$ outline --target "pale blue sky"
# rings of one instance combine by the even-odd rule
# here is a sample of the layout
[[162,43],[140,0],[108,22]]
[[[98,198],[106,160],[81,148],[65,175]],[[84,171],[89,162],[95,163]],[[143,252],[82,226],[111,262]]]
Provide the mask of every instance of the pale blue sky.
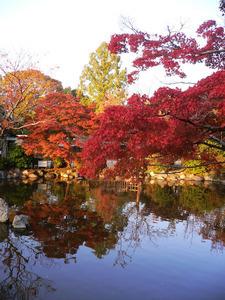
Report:
[[[109,41],[110,37],[113,33],[122,33],[121,16],[130,17],[138,28],[151,32],[162,32],[169,25],[178,28],[180,22],[185,22],[185,28],[187,32],[192,32],[199,24],[205,20],[212,19],[222,22],[218,7],[218,0],[136,0],[115,0],[111,1],[97,0],[0,0],[1,48],[8,52],[9,51],[17,52],[23,49],[31,54],[40,60],[40,68],[54,77],[62,81],[64,86],[69,86],[76,87],[84,64],[88,63],[89,54],[97,48],[102,41]],[[160,72],[156,72],[151,78],[151,82],[165,79]],[[148,84],[147,76],[144,80],[146,86],[143,90],[148,93],[152,91]],[[142,84],[141,82],[137,86],[138,89]],[[155,88],[155,83],[151,85]]]

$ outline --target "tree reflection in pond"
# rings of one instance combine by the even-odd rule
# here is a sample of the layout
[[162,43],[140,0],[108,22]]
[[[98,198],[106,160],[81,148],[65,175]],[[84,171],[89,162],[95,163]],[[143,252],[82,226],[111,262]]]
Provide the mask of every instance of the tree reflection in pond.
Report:
[[[94,184],[76,184],[63,182],[57,183],[52,182],[29,186],[29,192],[24,194],[23,206],[20,211],[30,217],[31,231],[29,235],[15,233],[7,224],[0,225],[0,245],[2,269],[4,276],[0,286],[0,291],[3,299],[32,299],[44,291],[54,291],[54,285],[50,282],[33,271],[36,265],[43,263],[50,267],[61,259],[66,263],[77,262],[77,255],[80,247],[84,246],[90,248],[97,258],[104,259],[111,251],[114,255],[114,265],[125,267],[132,262],[136,252],[141,246],[144,240],[148,239],[153,247],[157,246],[158,240],[172,236],[176,233],[178,224],[184,224],[184,237],[191,241],[193,234],[201,236],[202,240],[211,240],[212,249],[223,250],[225,245],[225,188],[212,186],[207,187],[201,186],[171,186],[147,185],[141,196],[141,201],[136,203],[136,194],[113,190],[108,191],[104,186]],[[14,194],[8,194],[8,187],[5,190],[1,189],[1,196],[8,195],[7,199],[10,205],[18,203]]]
[[22,182],[16,181],[9,182],[3,181],[0,180],[0,198],[4,198],[8,203],[10,205],[14,205],[19,206],[23,205],[25,201],[31,197],[32,197],[33,191],[37,189],[37,185],[36,183],[32,183],[26,184]]
[[51,281],[43,278],[31,270],[33,266],[35,266],[37,260],[42,261],[42,263],[46,263],[45,258],[40,249],[38,243],[29,239],[24,235],[16,234],[5,224],[0,224],[0,237],[1,241],[0,246],[1,262],[0,266],[2,277],[1,275],[0,290],[0,299],[9,300],[16,299],[14,300],[31,299],[39,296],[40,292],[50,292],[54,291]]
[[186,238],[191,237],[194,231],[201,235],[203,239],[211,240],[212,244],[212,249],[222,250],[225,245],[225,186],[218,185],[212,185],[208,187],[200,186],[184,186],[176,187],[175,192],[173,187],[167,186],[163,188],[157,185],[149,185],[146,190],[146,194],[151,197],[151,208],[154,214],[167,220],[171,223],[176,224],[177,221],[186,221]]
[[[174,187],[154,185],[147,186],[138,207],[135,203],[135,193],[119,193],[111,189],[109,193],[103,186],[86,186],[70,184],[64,182],[56,185],[50,185],[44,190],[36,190],[33,194],[33,198],[25,203],[23,212],[31,217],[31,225],[35,238],[41,242],[46,256],[54,258],[63,258],[67,261],[76,259],[76,254],[81,244],[92,248],[96,256],[100,258],[107,254],[110,250],[116,248],[118,255],[114,262],[124,267],[127,263],[125,257],[130,261],[135,249],[139,247],[143,236],[148,236],[153,243],[157,242],[157,237],[174,234],[176,228],[176,223],[182,221],[186,222],[186,238],[191,237],[193,230],[197,231],[203,238],[212,240],[212,248],[221,248],[223,240],[224,225],[222,221],[224,217],[223,207],[225,202],[223,191],[215,192],[213,188],[205,188],[201,186],[178,186]],[[159,229],[154,225],[160,220],[167,221],[167,228]],[[55,203],[50,200],[57,199]]]

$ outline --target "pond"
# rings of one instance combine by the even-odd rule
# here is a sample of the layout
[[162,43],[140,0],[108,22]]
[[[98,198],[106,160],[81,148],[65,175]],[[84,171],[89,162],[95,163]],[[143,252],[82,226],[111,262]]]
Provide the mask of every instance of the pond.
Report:
[[58,300],[91,299],[127,299],[160,300],[193,299],[203,300],[212,299],[221,300],[225,298],[225,185],[200,185],[168,186],[162,183],[146,186],[137,203],[135,192],[127,192],[104,183],[91,182],[75,183],[58,182],[24,183],[0,182],[0,196],[7,200],[10,207],[16,206],[18,210],[29,216],[30,226],[26,232],[16,231],[8,224],[0,224],[0,300],[30,299]]

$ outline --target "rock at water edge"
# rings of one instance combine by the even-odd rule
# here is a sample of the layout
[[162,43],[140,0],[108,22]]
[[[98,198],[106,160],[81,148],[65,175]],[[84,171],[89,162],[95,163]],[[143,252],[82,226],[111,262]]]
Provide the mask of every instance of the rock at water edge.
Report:
[[8,205],[4,199],[0,198],[0,222],[3,223],[7,221],[9,217],[9,209]]
[[29,217],[25,215],[16,215],[14,218],[12,225],[15,229],[26,229],[26,228],[29,223],[28,221]]

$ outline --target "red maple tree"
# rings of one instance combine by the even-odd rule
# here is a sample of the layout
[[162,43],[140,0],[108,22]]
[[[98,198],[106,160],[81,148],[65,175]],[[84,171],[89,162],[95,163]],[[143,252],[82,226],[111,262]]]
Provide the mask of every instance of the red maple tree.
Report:
[[31,127],[27,138],[24,140],[22,145],[28,155],[41,155],[46,158],[54,159],[61,156],[67,163],[79,159],[79,154],[75,149],[81,148],[94,127],[94,115],[92,109],[84,106],[80,103],[78,99],[69,94],[57,93],[52,93],[41,99],[38,104],[35,110],[35,116],[32,121],[36,123],[36,126]]
[[[197,28],[197,38],[189,37],[183,32],[172,32],[168,27],[168,34],[164,35],[150,34],[134,30],[132,34],[119,34],[113,35],[109,44],[109,50],[117,54],[131,52],[138,54],[132,65],[137,69],[128,75],[128,80],[131,84],[137,77],[139,72],[159,65],[163,66],[168,76],[175,75],[182,77],[186,76],[181,66],[186,63],[190,64],[203,63],[210,68],[218,70],[185,91],[164,87],[157,90],[152,97],[142,96],[137,94],[130,97],[126,106],[109,107],[102,116],[100,127],[86,144],[82,155],[84,163],[82,173],[89,177],[96,177],[104,170],[106,176],[120,176],[129,178],[133,177],[139,180],[143,178],[151,157],[157,157],[158,162],[172,163],[179,158],[194,157],[201,144],[214,149],[225,151],[225,141],[223,135],[225,128],[225,50],[224,28],[217,25],[215,21],[209,20]],[[106,168],[107,159],[113,159],[117,163],[111,168]],[[202,159],[212,159],[207,151],[203,151]]]
[[[116,165],[112,168],[106,169],[105,175],[116,176],[116,175],[129,178],[133,177],[137,179],[143,178],[150,161],[146,158],[155,157],[162,163],[172,163],[177,159],[194,157],[198,150],[198,145],[203,144],[211,148],[225,150],[225,142],[222,135],[225,130],[225,71],[219,71],[206,78],[201,80],[194,86],[184,91],[176,89],[164,88],[159,88],[152,97],[134,95],[129,98],[127,106],[114,106],[107,108],[101,118],[101,123],[100,127],[88,141],[84,148],[82,156],[84,161],[83,174],[89,177],[97,177],[106,167],[106,163],[109,158],[117,161]],[[207,159],[214,159],[207,155]]]
[[174,32],[168,28],[168,33],[165,35],[151,34],[134,30],[135,32],[131,34],[117,34],[113,35],[109,44],[109,50],[113,53],[121,53],[132,52],[137,53],[137,56],[133,62],[133,65],[137,70],[128,75],[128,80],[131,84],[136,77],[139,71],[161,65],[165,70],[167,75],[177,75],[182,78],[186,76],[182,68],[182,64],[189,63],[194,64],[200,62],[213,69],[225,69],[225,49],[224,28],[221,26],[217,26],[216,21],[210,20],[201,24],[197,30],[197,38],[189,37],[184,33],[180,31]]

